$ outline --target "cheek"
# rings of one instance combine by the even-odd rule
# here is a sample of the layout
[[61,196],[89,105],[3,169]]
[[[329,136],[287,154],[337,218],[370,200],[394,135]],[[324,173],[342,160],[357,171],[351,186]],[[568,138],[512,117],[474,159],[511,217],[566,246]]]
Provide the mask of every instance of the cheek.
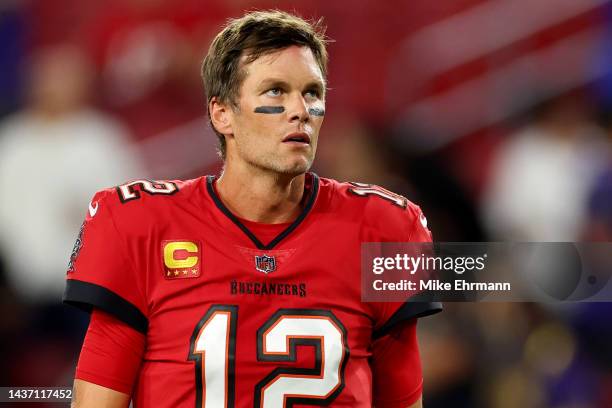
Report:
[[321,117],[322,118],[317,118],[312,121],[311,124],[314,135],[315,134],[318,136],[319,133],[323,123],[323,118]]
[[249,115],[251,124],[254,129],[258,129],[261,133],[262,137],[270,135],[271,131],[278,130],[281,124],[283,114],[251,113]]
[[235,136],[236,136],[238,142],[244,145],[248,145],[254,148],[268,140],[272,140],[278,132],[279,127],[278,118],[279,115],[250,113],[244,113],[236,122]]

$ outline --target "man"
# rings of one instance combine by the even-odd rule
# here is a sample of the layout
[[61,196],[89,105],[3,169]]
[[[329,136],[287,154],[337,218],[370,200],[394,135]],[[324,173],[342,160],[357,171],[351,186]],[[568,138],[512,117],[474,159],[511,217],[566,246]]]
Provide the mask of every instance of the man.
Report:
[[361,303],[360,298],[360,242],[431,241],[419,208],[404,198],[374,186],[322,179],[308,171],[314,158],[325,107],[327,59],[324,38],[319,27],[285,12],[253,12],[230,22],[214,40],[202,67],[211,124],[219,136],[224,165],[223,175],[186,181],[136,181],[95,194],[71,259],[65,301],[94,311],[76,372],[74,406],[126,407],[132,398],[136,407],[283,407],[287,406],[382,407],[419,407],[422,383],[416,336],[415,318],[441,310],[438,303]]

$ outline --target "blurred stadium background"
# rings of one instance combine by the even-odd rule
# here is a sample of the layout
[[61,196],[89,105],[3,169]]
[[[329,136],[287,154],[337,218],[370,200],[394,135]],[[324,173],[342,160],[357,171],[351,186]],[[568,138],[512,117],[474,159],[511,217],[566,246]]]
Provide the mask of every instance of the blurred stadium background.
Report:
[[[207,125],[198,68],[213,34],[227,18],[255,8],[278,8],[297,12],[305,17],[324,17],[332,43],[326,123],[323,127],[315,172],[338,179],[376,183],[403,194],[422,206],[437,241],[610,241],[612,237],[612,6],[609,0],[527,0],[295,1],[105,0],[1,0],[0,5],[0,277],[0,386],[69,386],[88,317],[59,305],[67,260],[92,193],[131,178],[190,178],[221,169],[215,151],[216,138]],[[420,342],[425,375],[425,407],[540,407],[563,408],[612,407],[612,308],[610,304],[448,303],[444,313],[420,322]]]

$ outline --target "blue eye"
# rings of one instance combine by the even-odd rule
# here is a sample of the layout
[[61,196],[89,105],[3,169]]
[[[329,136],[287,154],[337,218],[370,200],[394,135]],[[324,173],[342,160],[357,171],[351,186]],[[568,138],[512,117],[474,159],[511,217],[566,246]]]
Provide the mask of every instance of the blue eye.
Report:
[[267,91],[266,90],[266,95],[272,97],[280,96],[282,92],[280,88],[272,88]]
[[316,99],[320,98],[320,94],[318,90],[316,90],[312,89],[314,90],[309,90],[305,92],[305,96]]

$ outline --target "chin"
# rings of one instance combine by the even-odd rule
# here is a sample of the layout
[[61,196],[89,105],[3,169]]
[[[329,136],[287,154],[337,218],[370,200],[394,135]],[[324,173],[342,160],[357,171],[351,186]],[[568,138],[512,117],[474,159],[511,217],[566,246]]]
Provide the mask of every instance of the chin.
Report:
[[273,157],[268,157],[264,160],[255,160],[251,161],[251,164],[260,169],[273,172],[285,176],[290,176],[294,177],[305,173],[310,170],[313,160],[309,157],[304,156],[287,158],[284,160],[279,160],[278,156]]
[[283,166],[284,165],[277,166],[274,170],[282,174],[296,176],[306,173],[311,167],[312,163],[311,161],[301,161],[299,162],[289,163]]
[[298,176],[302,174],[304,174],[309,170],[310,166],[300,166],[298,167],[294,167],[282,169],[279,169],[278,173],[289,176],[294,176],[292,177]]

